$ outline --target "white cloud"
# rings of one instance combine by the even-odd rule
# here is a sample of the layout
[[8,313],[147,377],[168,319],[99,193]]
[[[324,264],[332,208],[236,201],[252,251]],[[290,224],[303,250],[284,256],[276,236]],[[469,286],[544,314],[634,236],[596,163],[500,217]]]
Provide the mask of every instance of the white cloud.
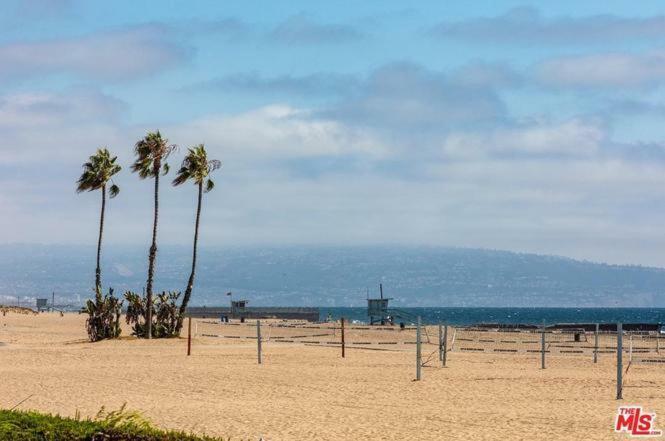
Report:
[[373,157],[381,157],[388,154],[388,149],[367,131],[359,128],[349,128],[338,122],[313,118],[311,112],[283,105],[272,105],[235,115],[214,115],[171,127],[172,138],[183,145],[192,145],[204,141],[207,145],[220,150],[226,155],[237,158],[278,159],[332,155],[369,155]]
[[0,46],[0,77],[25,77],[57,73],[62,73],[106,80],[125,80],[157,73],[181,63],[190,56],[190,50],[179,45],[170,38],[168,28],[156,25],[145,25],[129,28],[91,34],[79,37],[23,42],[8,43]]
[[103,145],[108,145],[113,149],[126,142],[119,119],[125,104],[117,99],[94,90],[80,89],[71,89],[61,93],[18,93],[0,97],[0,131],[3,141],[0,151],[0,160],[4,163],[13,163],[43,161],[54,161],[60,165],[75,158],[83,159],[96,148]]
[[577,17],[564,16],[556,17],[543,17],[536,8],[525,6],[511,9],[502,15],[494,17],[473,18],[456,22],[443,22],[434,27],[431,31],[433,35],[444,38],[453,38],[484,43],[490,41],[494,43],[507,43],[533,46],[534,42],[556,44],[602,43],[610,41],[665,39],[665,15],[640,18],[621,17],[608,14]]
[[418,65],[409,63],[393,63],[374,70],[362,84],[356,94],[343,100],[322,114],[351,124],[369,126],[393,130],[406,130],[415,131],[425,129],[439,131],[446,128],[500,119],[505,111],[503,104],[492,88],[487,86],[494,80],[490,78],[477,78],[473,84],[465,83],[454,77],[450,78],[440,72],[430,70]]
[[596,122],[583,121],[577,118],[559,123],[548,123],[542,122],[510,128],[498,129],[487,132],[460,132],[452,133],[446,137],[443,143],[443,150],[446,155],[453,158],[471,158],[490,155],[503,155],[512,153],[534,155],[590,156],[598,152],[606,137],[604,129]]
[[545,61],[536,67],[536,76],[543,84],[562,87],[584,87],[588,88],[609,87],[636,87],[657,84],[663,84],[665,80],[665,51],[661,50],[639,54],[617,53],[596,54],[557,58]]

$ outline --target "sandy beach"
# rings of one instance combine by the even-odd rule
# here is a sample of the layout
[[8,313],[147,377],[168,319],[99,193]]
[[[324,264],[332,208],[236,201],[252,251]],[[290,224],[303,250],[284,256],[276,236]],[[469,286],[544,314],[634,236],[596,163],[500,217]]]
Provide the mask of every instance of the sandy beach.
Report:
[[[447,439],[462,440],[601,440],[626,438],[612,431],[618,404],[638,404],[658,414],[656,427],[665,429],[665,364],[632,364],[626,376],[623,402],[615,400],[615,358],[603,353],[595,366],[587,355],[550,355],[545,370],[540,369],[540,354],[448,353],[448,366],[441,369],[436,359],[423,368],[423,380],[416,383],[414,351],[406,342],[391,350],[372,350],[350,345],[343,360],[336,345],[278,342],[277,328],[264,330],[267,341],[263,347],[263,365],[256,364],[256,341],[249,338],[214,338],[200,335],[217,326],[198,319],[191,357],[186,357],[186,339],[142,341],[132,338],[125,327],[122,340],[88,343],[84,329],[85,315],[53,314],[26,315],[11,313],[0,317],[0,407],[8,408],[28,398],[19,408],[71,415],[94,416],[102,406],[113,410],[126,403],[129,409],[139,411],[158,426],[240,439],[289,440],[338,440],[342,439],[427,440]],[[239,337],[252,337],[256,328],[236,326],[235,331]],[[432,346],[424,346],[423,356],[432,354]],[[351,332],[350,339],[368,337]]]

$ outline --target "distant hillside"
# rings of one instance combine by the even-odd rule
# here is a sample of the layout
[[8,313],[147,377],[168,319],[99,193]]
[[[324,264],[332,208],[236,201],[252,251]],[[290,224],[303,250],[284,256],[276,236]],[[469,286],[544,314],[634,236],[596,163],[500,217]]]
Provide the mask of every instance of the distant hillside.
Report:
[[[279,248],[208,248],[201,251],[193,303],[197,305],[227,303],[226,291],[248,299],[252,305],[278,305],[360,306],[365,304],[366,290],[372,295],[378,295],[378,283],[382,281],[386,296],[395,298],[395,306],[638,306],[665,307],[665,269],[597,264],[558,257],[485,250],[444,248],[372,247],[343,248],[321,247]],[[73,301],[89,297],[94,277],[94,247],[68,246],[0,245],[0,303],[13,303],[16,296],[47,297],[55,290],[58,299]],[[112,285],[118,293],[128,289],[141,290],[145,283],[147,248],[109,247],[105,250],[103,274],[105,285]],[[190,266],[190,249],[186,247],[161,247],[157,262],[157,289],[183,289]]]

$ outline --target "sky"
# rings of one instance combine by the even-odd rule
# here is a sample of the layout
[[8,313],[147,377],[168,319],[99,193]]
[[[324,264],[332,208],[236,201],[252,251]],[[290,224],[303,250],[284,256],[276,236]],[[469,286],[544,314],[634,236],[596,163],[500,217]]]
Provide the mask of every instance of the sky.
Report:
[[[204,142],[211,156],[223,162],[215,174],[216,188],[204,197],[201,242],[204,246],[247,245],[387,245],[475,247],[561,255],[601,262],[665,266],[665,27],[665,5],[662,1],[453,2],[339,1],[152,1],[2,0],[0,12],[0,243],[96,244],[100,194],[75,194],[82,163],[99,147],[108,146],[124,167],[115,180],[122,192],[107,205],[105,244],[149,244],[152,218],[152,185],[129,172],[135,141],[156,129],[180,148],[168,159],[175,170],[189,147]],[[173,174],[162,179],[159,243],[188,244],[192,240],[196,192],[194,186],[169,187]]]

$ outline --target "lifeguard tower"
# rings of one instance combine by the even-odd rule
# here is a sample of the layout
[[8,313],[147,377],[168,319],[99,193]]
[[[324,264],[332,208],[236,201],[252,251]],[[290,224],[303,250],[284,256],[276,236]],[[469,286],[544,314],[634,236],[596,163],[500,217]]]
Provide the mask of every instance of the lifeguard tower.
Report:
[[247,300],[231,300],[231,318],[239,318],[243,321],[246,316],[246,306],[248,302]]
[[388,322],[392,323],[393,319],[391,315],[389,314],[388,303],[391,298],[384,298],[383,293],[382,284],[379,285],[380,291],[380,298],[367,298],[368,306],[368,314],[370,322],[370,325],[377,323],[384,325]]
[[48,308],[48,299],[42,298],[37,298],[36,301],[36,307],[39,313],[47,310]]

